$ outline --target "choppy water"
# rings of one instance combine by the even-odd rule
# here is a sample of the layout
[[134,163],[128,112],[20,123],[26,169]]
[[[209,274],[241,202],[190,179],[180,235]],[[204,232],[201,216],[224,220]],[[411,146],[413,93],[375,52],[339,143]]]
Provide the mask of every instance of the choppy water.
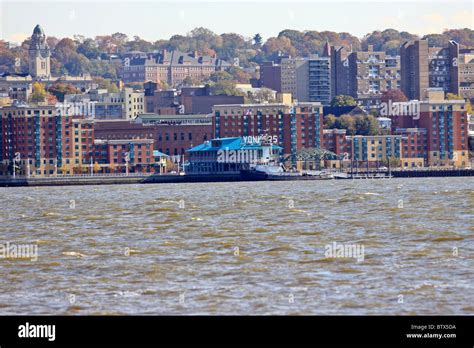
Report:
[[[0,188],[0,244],[38,244],[38,260],[0,259],[0,314],[474,314],[474,180],[470,178],[428,178],[355,181],[268,182],[96,186],[80,187]],[[325,257],[326,246],[335,243],[364,246],[364,260]]]

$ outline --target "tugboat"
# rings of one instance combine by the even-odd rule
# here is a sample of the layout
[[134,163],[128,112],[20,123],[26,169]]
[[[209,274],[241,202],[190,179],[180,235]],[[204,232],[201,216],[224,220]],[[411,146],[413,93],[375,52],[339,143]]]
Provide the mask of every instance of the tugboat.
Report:
[[268,146],[262,146],[263,155],[259,161],[249,165],[249,169],[242,169],[240,173],[243,180],[270,180],[274,181],[293,180],[323,180],[334,179],[334,177],[331,173],[327,173],[323,171],[305,171],[301,172],[294,169],[287,169],[283,164],[278,162],[271,154],[271,144]]

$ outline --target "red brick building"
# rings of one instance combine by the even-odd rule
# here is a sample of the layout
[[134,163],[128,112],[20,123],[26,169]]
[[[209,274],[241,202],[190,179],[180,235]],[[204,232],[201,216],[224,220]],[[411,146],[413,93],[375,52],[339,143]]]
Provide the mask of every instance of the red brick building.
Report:
[[336,154],[342,156],[347,153],[350,159],[351,149],[351,143],[346,137],[346,129],[323,129],[323,148]]
[[388,115],[392,120],[392,131],[401,128],[420,128],[426,130],[427,156],[428,165],[443,166],[452,166],[463,167],[468,165],[468,122],[465,100],[445,100],[443,90],[428,90],[426,100],[419,102],[418,108],[419,112],[415,115]]
[[317,148],[321,147],[323,136],[323,118],[322,105],[319,103],[300,103],[294,104],[277,103],[273,104],[240,104],[218,105],[214,106],[213,111],[214,114],[213,123],[216,138],[268,135],[276,138],[279,145],[283,147],[285,155],[295,155],[297,151],[303,148]]
[[128,121],[96,121],[94,125],[95,139],[112,140],[119,139],[123,140],[130,139],[154,139],[154,149],[171,156],[178,156],[185,155],[185,150],[205,141],[213,138],[213,131],[211,118],[204,115],[167,115],[145,114],[138,117],[136,121],[132,122]]
[[116,140],[96,140],[94,144],[93,163],[96,163],[100,166],[95,168],[103,172],[114,172],[125,173],[128,165],[129,172],[149,172],[153,171],[154,158],[153,155],[153,145],[154,141],[151,139],[120,139]]

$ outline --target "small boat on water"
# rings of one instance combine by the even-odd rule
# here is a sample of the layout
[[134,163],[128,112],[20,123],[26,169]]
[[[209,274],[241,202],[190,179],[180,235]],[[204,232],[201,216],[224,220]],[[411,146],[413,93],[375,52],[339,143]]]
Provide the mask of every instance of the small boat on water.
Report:
[[288,170],[281,164],[278,165],[273,163],[266,163],[264,164],[257,164],[249,169],[241,170],[241,177],[246,180],[271,180],[275,181],[298,180],[327,180],[334,179],[334,176],[330,173],[323,171],[304,171]]

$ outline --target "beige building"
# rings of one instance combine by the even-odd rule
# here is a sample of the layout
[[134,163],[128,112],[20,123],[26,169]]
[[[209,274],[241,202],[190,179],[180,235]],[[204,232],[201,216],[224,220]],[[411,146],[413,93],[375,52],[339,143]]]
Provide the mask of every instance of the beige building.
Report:
[[29,71],[31,76],[35,78],[50,78],[51,74],[51,70],[50,59],[51,53],[48,45],[46,41],[46,37],[43,30],[39,24],[34,29],[31,39],[29,50]]
[[308,71],[307,60],[304,58],[284,58],[281,62],[281,87],[282,93],[291,93],[293,99],[300,101],[309,101],[308,87]]

